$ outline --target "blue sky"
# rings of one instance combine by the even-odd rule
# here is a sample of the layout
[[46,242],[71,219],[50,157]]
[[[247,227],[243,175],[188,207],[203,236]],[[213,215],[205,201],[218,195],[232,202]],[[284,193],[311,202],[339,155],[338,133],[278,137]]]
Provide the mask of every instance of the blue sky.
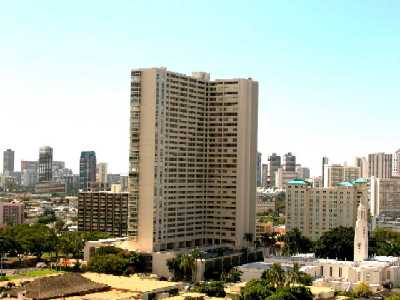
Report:
[[400,76],[400,2],[396,1],[43,1],[1,1],[0,6],[0,107],[2,127],[0,131],[0,148],[15,148],[18,168],[20,159],[37,159],[39,146],[53,145],[55,160],[66,160],[66,165],[77,172],[80,150],[95,150],[99,161],[108,161],[110,171],[126,173],[128,160],[129,94],[130,69],[138,67],[165,66],[176,72],[207,71],[214,78],[237,77],[251,77],[260,82],[259,113],[259,150],[264,154],[263,161],[272,152],[282,153],[292,151],[298,156],[298,162],[312,168],[312,174],[319,175],[321,157],[326,155],[336,162],[351,161],[352,157],[378,151],[392,152],[399,148]]

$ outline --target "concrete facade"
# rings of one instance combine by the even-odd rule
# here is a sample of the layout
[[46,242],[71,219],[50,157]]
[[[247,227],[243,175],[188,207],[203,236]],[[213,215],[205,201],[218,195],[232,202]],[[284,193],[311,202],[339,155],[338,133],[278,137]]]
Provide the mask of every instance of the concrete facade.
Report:
[[13,202],[5,203],[1,203],[0,201],[0,226],[7,225],[12,225],[23,224],[24,222],[24,204],[21,202],[15,201],[11,201]]
[[400,217],[400,178],[377,178],[373,176],[370,180],[370,209],[371,215],[377,217],[383,214],[388,216],[395,217]]
[[195,73],[191,76],[170,72],[164,68],[134,69],[131,75],[131,116],[130,139],[129,198],[128,235],[137,242],[138,248],[148,252],[164,250],[172,250],[212,245],[227,245],[240,248],[244,243],[243,237],[245,233],[255,234],[256,167],[257,141],[258,83],[250,79],[234,79],[210,81],[208,73]]
[[128,194],[129,193],[98,192],[79,192],[78,209],[78,230],[91,232],[94,231],[108,232],[115,237],[127,236]]
[[307,237],[313,240],[317,240],[323,233],[339,226],[352,227],[356,224],[357,214],[357,206],[361,199],[368,199],[367,189],[365,185],[360,186],[356,185],[342,186],[327,188],[314,188],[306,182],[298,180],[294,183],[290,181],[286,191],[286,228],[288,231],[297,227]]
[[324,186],[325,188],[332,187],[336,186],[338,183],[356,180],[357,179],[361,177],[360,167],[349,166],[345,166],[338,164],[333,164],[331,165],[324,165]]
[[388,178],[392,177],[392,154],[386,154],[382,152],[378,153],[368,154],[368,177],[372,177],[373,176],[379,178]]
[[393,167],[392,176],[395,177],[400,177],[400,149],[396,151],[393,156]]

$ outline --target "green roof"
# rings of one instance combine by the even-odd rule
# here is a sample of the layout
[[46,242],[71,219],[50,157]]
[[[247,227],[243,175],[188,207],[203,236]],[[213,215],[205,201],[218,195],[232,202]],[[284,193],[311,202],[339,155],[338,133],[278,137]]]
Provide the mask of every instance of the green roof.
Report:
[[338,185],[336,186],[348,187],[352,187],[355,185],[351,182],[341,182],[336,184]]
[[308,183],[305,180],[296,178],[291,180],[290,181],[289,179],[288,184],[295,185],[305,185]]
[[359,178],[355,180],[354,179],[353,184],[363,184],[368,183],[368,180],[364,178]]

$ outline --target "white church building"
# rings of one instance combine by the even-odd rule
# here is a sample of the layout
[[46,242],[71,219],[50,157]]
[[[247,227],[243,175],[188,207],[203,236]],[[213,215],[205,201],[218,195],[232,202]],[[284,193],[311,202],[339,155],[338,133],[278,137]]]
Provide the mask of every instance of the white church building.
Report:
[[301,270],[316,278],[313,285],[318,286],[328,286],[340,290],[349,290],[361,282],[367,282],[372,290],[377,290],[381,289],[383,285],[390,285],[394,287],[400,287],[400,257],[387,257],[379,256],[368,258],[368,198],[362,197],[357,210],[357,219],[355,228],[354,247],[354,261],[340,261],[332,259],[319,259],[311,265],[303,266]]

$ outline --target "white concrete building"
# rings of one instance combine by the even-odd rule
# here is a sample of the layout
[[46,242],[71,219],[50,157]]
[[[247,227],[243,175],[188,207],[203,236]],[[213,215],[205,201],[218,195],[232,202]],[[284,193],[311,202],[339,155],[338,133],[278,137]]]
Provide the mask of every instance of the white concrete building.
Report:
[[312,285],[321,286],[329,286],[341,290],[349,290],[357,285],[361,282],[366,282],[374,290],[381,289],[383,284],[392,284],[395,288],[400,286],[400,257],[375,257],[368,259],[368,205],[366,199],[362,199],[358,206],[358,210],[354,241],[354,261],[339,261],[332,259],[321,259],[302,268],[302,270],[317,278]]
[[169,71],[164,68],[134,69],[131,74],[131,100],[129,172],[128,236],[136,242],[138,249],[149,252],[165,250],[173,250],[207,246],[226,246],[238,248],[245,246],[244,235],[249,232],[255,237],[256,178],[258,83],[250,79],[237,79],[211,80],[208,73],[194,73],[190,76]]

